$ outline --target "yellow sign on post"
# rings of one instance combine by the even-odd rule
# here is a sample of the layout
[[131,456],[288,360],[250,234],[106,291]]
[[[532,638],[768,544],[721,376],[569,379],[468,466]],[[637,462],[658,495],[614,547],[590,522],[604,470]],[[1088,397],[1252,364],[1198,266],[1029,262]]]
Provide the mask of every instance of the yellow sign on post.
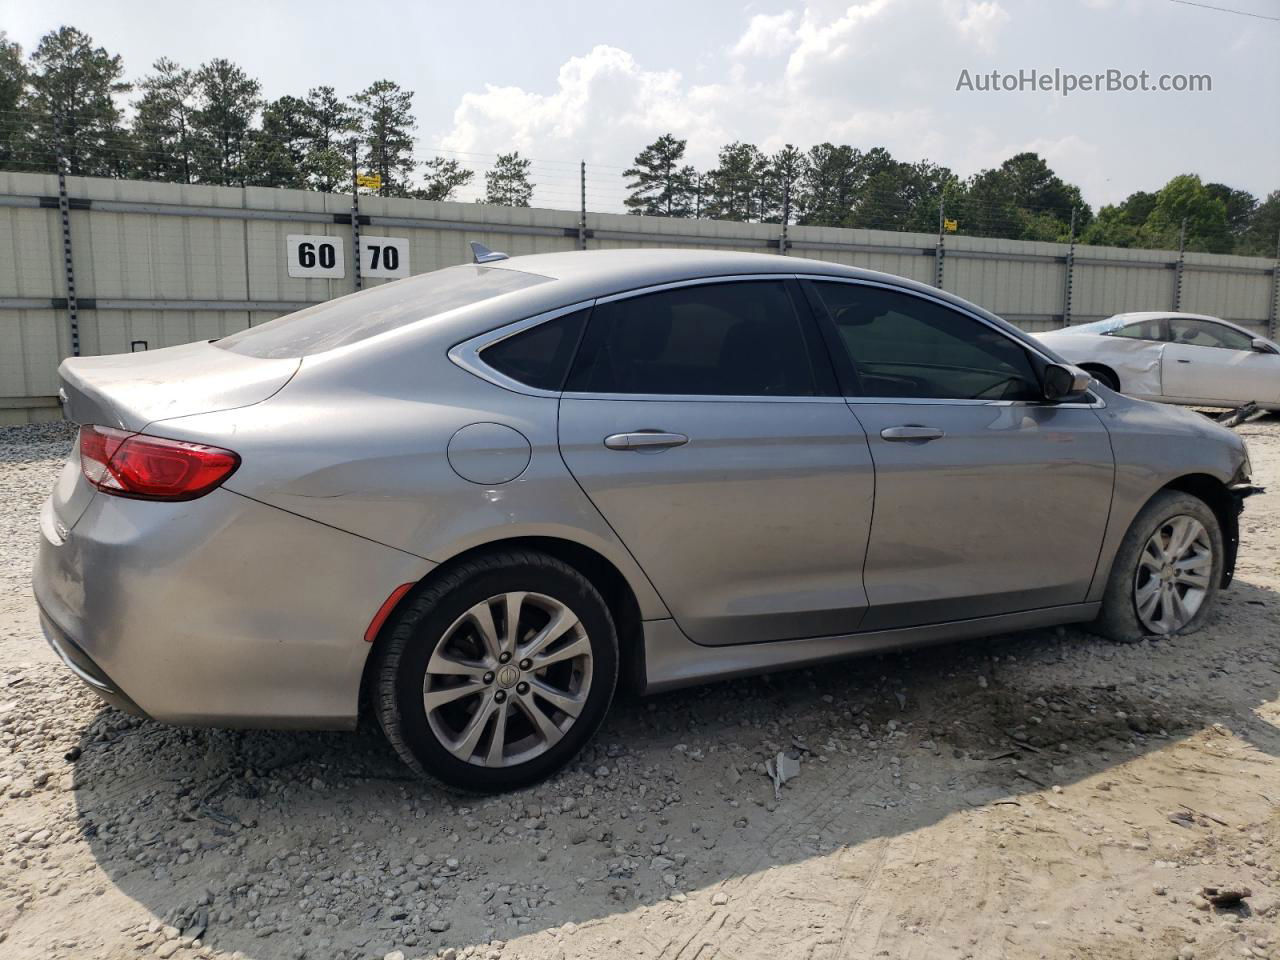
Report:
[[381,188],[382,182],[380,174],[359,174],[356,179],[358,186],[376,190]]
[[946,232],[956,232],[958,225],[957,219],[944,219],[944,228]]

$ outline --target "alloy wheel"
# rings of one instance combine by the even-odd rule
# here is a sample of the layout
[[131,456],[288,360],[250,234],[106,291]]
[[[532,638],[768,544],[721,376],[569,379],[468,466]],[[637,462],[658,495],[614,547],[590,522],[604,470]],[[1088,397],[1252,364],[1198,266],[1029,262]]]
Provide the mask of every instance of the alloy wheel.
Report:
[[1213,567],[1213,551],[1210,537],[1202,522],[1190,516],[1178,515],[1164,521],[1149,538],[1140,555],[1135,576],[1133,596],[1136,612],[1143,626],[1153,634],[1169,635],[1184,627],[1196,616],[1208,593]]
[[506,767],[532,760],[553,747],[570,729],[586,705],[594,669],[591,642],[578,616],[565,604],[550,596],[529,592],[509,592],[493,596],[471,607],[448,628],[428,661],[422,697],[430,729],[439,742],[461,761],[485,767]]

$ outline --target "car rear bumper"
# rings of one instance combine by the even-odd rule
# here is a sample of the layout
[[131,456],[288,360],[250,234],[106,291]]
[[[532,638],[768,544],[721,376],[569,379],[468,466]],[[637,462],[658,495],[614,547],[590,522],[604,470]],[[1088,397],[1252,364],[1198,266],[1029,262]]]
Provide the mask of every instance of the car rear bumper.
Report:
[[356,722],[363,669],[370,647],[363,639],[370,620],[396,586],[421,579],[433,565],[427,560],[330,528],[222,489],[187,503],[157,503],[96,495],[70,530],[55,517],[52,503],[45,504],[33,585],[46,637],[68,668],[109,703],[164,722],[197,725],[296,728],[349,728]]
[[108,704],[127,713],[146,717],[145,712],[120,689],[78,644],[41,609],[40,620],[42,631],[51,647],[68,669]]

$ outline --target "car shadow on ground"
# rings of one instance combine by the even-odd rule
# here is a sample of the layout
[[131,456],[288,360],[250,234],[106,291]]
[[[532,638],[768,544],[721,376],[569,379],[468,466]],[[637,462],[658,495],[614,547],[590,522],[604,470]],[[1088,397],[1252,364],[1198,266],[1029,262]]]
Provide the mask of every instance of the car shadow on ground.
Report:
[[[934,824],[953,813],[1084,780],[1221,723],[1271,759],[1280,757],[1280,731],[1255,711],[1280,694],[1280,664],[1273,643],[1280,593],[1238,580],[1209,629],[1190,637],[1118,648],[1075,629],[1036,631],[695,688],[645,700],[622,697],[579,763],[541,786],[498,797],[467,796],[413,778],[371,726],[350,734],[210,731],[168,728],[103,709],[84,730],[75,770],[80,828],[102,869],[128,896],[219,950],[254,956],[379,957],[396,947],[410,956],[609,916],[682,893],[746,890],[762,871]],[[802,759],[800,774],[776,795],[762,762],[782,750]]]

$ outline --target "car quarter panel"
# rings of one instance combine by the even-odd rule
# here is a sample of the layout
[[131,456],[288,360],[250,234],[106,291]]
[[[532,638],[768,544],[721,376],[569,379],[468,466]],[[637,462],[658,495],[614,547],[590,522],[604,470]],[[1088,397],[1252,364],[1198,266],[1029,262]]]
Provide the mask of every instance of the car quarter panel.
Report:
[[1162,370],[1161,359],[1165,344],[1159,342],[1123,337],[1077,334],[1069,332],[1049,332],[1038,336],[1041,341],[1073,364],[1101,363],[1114,371],[1119,380],[1121,391],[1132,396],[1159,398],[1162,394]]
[[398,585],[419,580],[434,567],[429,561],[278,510],[222,489],[202,498],[180,503],[137,501],[97,493],[71,531],[60,530],[46,504],[34,582],[36,598],[45,615],[67,634],[132,701],[153,718],[172,723],[209,723],[232,726],[348,727],[355,723],[362,672],[369,649],[362,635],[381,606]]
[[[248,497],[439,563],[488,543],[522,537],[551,537],[569,540],[600,553],[628,579],[645,619],[670,615],[644,573],[570,475],[559,453],[556,431],[557,399],[513,393],[475,377],[447,360],[447,346],[430,343],[370,365],[324,363],[322,358],[308,358],[287,391],[256,407],[154,424],[150,432],[229,447],[239,453],[243,463],[226,487]],[[479,483],[463,478],[455,467],[480,480],[493,476],[475,466],[486,459],[484,436],[514,437],[509,431],[473,429],[479,424],[499,424],[517,432],[529,445],[519,458],[498,443],[487,457],[494,463],[528,462],[519,475],[504,482]],[[467,427],[467,464],[450,460],[450,441]]]

